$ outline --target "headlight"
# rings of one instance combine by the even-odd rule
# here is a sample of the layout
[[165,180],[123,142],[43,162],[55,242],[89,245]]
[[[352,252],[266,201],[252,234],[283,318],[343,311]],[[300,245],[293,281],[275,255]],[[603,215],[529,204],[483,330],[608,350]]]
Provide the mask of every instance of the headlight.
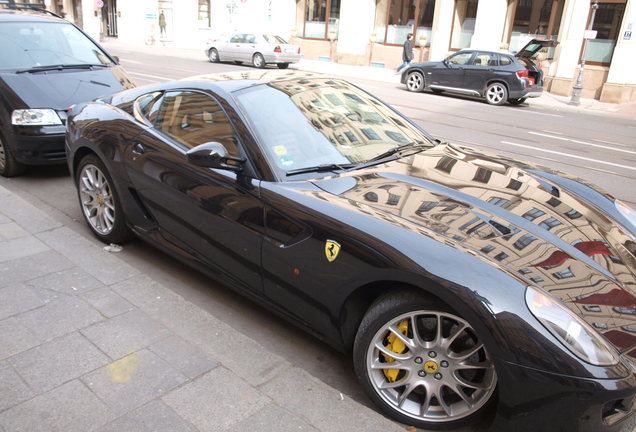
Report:
[[12,125],[28,126],[61,125],[62,123],[56,111],[52,109],[21,109],[12,111]]
[[615,206],[618,211],[629,220],[634,227],[636,227],[636,211],[626,204],[621,201],[617,199],[617,200],[614,201]]
[[526,291],[526,302],[530,310],[537,319],[558,339],[571,351],[582,360],[594,365],[603,366],[616,365],[619,361],[619,355],[614,348],[610,345],[590,326],[557,300],[551,296],[533,287],[528,287]]

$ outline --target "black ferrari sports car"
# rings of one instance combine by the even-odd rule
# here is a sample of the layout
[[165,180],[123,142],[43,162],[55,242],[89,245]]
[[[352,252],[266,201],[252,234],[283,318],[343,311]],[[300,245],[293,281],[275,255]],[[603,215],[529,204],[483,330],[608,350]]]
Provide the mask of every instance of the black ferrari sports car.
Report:
[[351,350],[356,373],[369,398],[385,413],[403,423],[431,429],[449,429],[470,423],[490,430],[584,432],[631,431],[635,418],[636,376],[636,213],[626,205],[580,180],[548,169],[438,141],[388,105],[344,80],[314,74],[282,71],[257,71],[203,76],[128,90],[73,108],[68,117],[66,141],[68,162],[77,190],[82,213],[95,236],[105,242],[122,242],[136,235],[264,305],[341,350]]

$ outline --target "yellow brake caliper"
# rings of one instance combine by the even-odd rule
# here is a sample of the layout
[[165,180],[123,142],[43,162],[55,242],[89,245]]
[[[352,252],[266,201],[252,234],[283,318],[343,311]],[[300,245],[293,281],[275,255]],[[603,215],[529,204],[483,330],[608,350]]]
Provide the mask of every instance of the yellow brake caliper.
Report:
[[[399,354],[404,353],[407,349],[406,345],[393,333],[390,333],[387,339],[388,343],[385,347],[394,352]],[[383,369],[384,374],[390,382],[395,382],[397,378],[400,371],[399,369]],[[408,320],[404,320],[396,327],[400,332],[406,336],[408,331],[409,323],[408,325]],[[382,354],[384,358],[387,363],[393,363],[395,359],[383,353]]]

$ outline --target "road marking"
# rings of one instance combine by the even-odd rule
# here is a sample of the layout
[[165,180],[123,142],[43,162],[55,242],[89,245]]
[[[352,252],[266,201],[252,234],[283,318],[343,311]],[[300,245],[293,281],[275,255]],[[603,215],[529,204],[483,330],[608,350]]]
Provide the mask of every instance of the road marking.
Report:
[[525,110],[524,109],[523,114],[529,113],[539,115],[557,117],[565,117],[562,115],[553,114],[540,112],[529,110]]
[[529,134],[541,136],[575,143],[594,147],[606,149],[621,152],[632,154],[636,155],[635,151],[626,150],[622,149],[618,149],[613,147],[581,141],[579,140],[569,138],[556,136],[537,132],[529,131]]
[[502,144],[504,144],[530,149],[537,151],[545,152],[562,156],[588,161],[600,164],[608,165],[612,166],[626,169],[636,171],[636,167],[619,164],[614,163],[591,158],[584,157],[556,151],[545,149],[537,147],[520,144],[507,141],[501,141]]
[[159,76],[147,74],[136,72],[129,72],[130,74],[134,76],[147,77],[158,79],[166,81],[170,81],[174,80],[174,78],[170,78]]

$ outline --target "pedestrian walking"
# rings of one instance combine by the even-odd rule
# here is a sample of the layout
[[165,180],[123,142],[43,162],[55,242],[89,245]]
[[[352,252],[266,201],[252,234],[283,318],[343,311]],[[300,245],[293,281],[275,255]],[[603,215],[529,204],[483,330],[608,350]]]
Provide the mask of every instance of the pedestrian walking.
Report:
[[403,63],[397,68],[396,73],[397,75],[404,68],[409,66],[410,62],[414,59],[413,47],[413,43],[412,41],[413,37],[413,33],[409,33],[404,43],[403,51],[402,56]]
[[166,18],[164,14],[164,11],[162,10],[159,16],[160,38],[165,38],[166,36]]

